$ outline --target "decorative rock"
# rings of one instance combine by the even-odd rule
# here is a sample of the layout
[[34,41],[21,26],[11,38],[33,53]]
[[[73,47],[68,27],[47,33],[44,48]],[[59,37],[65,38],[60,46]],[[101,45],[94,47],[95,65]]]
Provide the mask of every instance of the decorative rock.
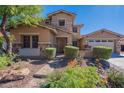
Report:
[[25,76],[29,74],[30,72],[31,71],[27,68],[22,68],[24,69],[16,70],[1,70],[0,73],[0,82],[2,83],[3,82],[7,82],[12,81],[21,80],[25,78]]
[[46,65],[43,67],[37,72],[33,75],[33,77],[38,78],[44,78],[45,77],[54,70],[54,69],[49,66],[50,65]]

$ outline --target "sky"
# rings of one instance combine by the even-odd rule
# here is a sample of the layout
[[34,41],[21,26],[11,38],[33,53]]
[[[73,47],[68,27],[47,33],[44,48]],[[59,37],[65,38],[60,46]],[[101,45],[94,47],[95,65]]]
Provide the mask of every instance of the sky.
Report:
[[118,6],[120,5],[116,6],[111,6],[103,5],[105,6],[97,5],[47,5],[43,6],[43,11],[41,15],[45,17],[47,17],[48,14],[55,11],[62,9],[63,10],[69,11],[75,13],[76,13],[75,25],[76,24],[84,24],[84,27],[82,27],[81,32],[82,35],[90,33],[104,28],[110,30],[124,35],[124,6]]

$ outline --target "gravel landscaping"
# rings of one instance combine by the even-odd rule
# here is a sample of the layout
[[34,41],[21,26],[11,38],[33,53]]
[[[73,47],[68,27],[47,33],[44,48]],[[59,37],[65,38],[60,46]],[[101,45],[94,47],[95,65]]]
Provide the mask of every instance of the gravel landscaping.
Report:
[[[38,84],[38,83],[42,81],[41,78],[45,78],[43,77],[36,77],[36,75],[40,75],[39,76],[43,73],[47,72],[50,72],[51,68],[53,72],[53,70],[59,70],[64,69],[67,65],[67,61],[65,58],[64,60],[62,56],[59,57],[59,55],[56,59],[49,61],[45,59],[35,58],[31,59],[33,58],[26,59],[22,61],[16,63],[11,66],[10,66],[5,69],[9,69],[18,68],[16,69],[24,68],[28,68],[30,72],[26,77],[25,75],[25,78],[21,80],[6,82],[7,83],[3,82],[5,83],[0,83],[0,88],[26,88],[39,87]],[[40,71],[41,73],[41,74],[39,73]],[[43,68],[43,72],[42,71]]]
[[[21,67],[24,68],[28,68],[30,71],[29,75],[28,75],[22,80],[14,81],[5,83],[1,83],[0,86],[2,88],[21,88],[25,87],[25,86],[27,83],[28,82],[33,78],[33,74],[35,73],[46,64],[44,63],[47,63],[47,61],[45,60],[40,61],[42,60],[25,60],[27,61],[22,61],[14,64],[14,67],[18,66],[18,64],[20,69]],[[9,68],[13,67],[11,66],[12,67],[7,67]]]

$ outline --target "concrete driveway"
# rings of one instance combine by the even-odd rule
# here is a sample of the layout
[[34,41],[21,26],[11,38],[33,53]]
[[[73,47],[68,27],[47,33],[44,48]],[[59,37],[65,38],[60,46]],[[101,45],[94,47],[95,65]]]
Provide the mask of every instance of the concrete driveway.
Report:
[[119,54],[121,55],[114,53],[113,53],[111,58],[107,60],[110,64],[110,66],[115,68],[120,71],[120,69],[122,73],[123,72],[124,74],[124,54]]

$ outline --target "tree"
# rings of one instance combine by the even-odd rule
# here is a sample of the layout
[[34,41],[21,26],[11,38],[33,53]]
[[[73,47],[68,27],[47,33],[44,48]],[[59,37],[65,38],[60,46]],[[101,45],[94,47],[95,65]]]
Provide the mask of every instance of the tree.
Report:
[[10,53],[11,48],[10,45],[10,41],[9,37],[6,33],[6,30],[10,28],[10,27],[14,27],[14,28],[18,26],[19,24],[23,24],[32,26],[38,24],[38,22],[40,22],[42,18],[40,17],[39,13],[42,12],[42,8],[41,6],[31,5],[26,5],[28,6],[23,5],[19,6],[20,5],[1,5],[0,8],[0,19],[1,23],[0,27],[1,29],[1,33],[2,33],[5,40],[6,40],[7,46],[6,53]]

